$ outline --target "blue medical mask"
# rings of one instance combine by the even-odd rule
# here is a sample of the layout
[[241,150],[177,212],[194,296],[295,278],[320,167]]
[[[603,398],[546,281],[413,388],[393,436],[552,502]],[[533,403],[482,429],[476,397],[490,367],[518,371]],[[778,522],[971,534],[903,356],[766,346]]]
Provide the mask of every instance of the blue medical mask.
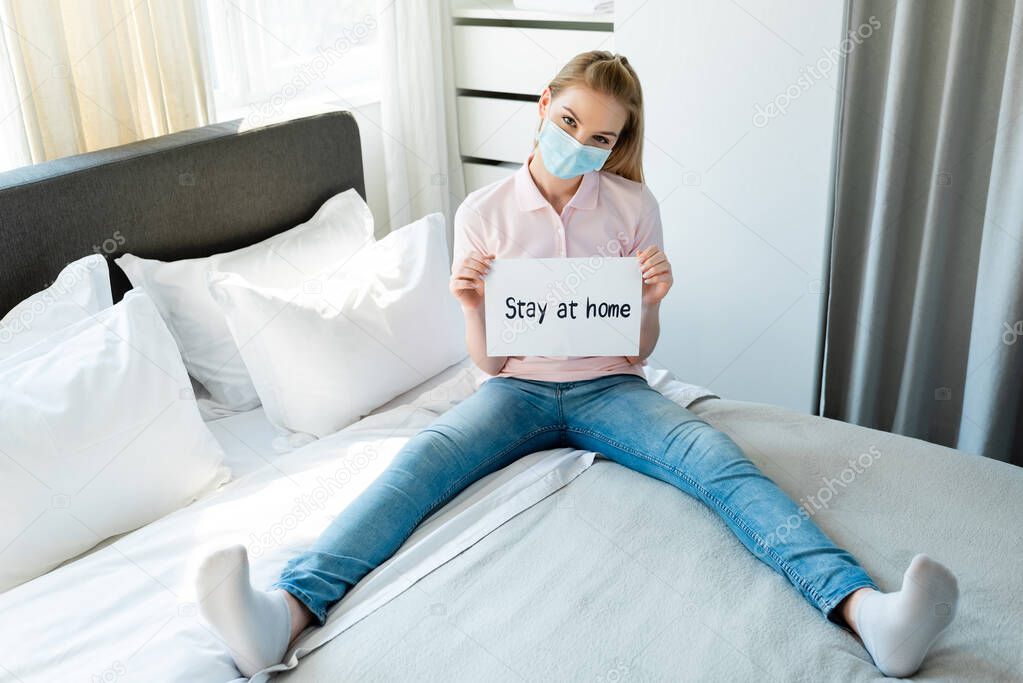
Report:
[[583,144],[547,117],[545,117],[538,136],[538,143],[543,164],[549,172],[561,179],[570,179],[601,168],[609,157],[611,150]]

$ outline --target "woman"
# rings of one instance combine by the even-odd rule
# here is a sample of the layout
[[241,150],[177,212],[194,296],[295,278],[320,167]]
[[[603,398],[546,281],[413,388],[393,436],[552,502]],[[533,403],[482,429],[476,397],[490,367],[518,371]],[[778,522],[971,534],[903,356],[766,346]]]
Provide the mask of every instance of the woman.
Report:
[[[884,594],[850,554],[837,547],[808,518],[778,543],[774,531],[801,510],[751,463],[729,437],[648,386],[641,367],[659,339],[659,305],[673,284],[672,267],[664,251],[657,202],[642,181],[643,116],[641,87],[626,58],[597,50],[577,56],[552,81],[539,100],[540,124],[533,152],[514,176],[471,193],[457,212],[451,290],[465,312],[469,355],[488,376],[475,393],[411,438],[386,471],[330,525],[309,551],[291,559],[269,592],[251,588],[244,545],[216,552],[199,570],[200,611],[228,645],[246,676],[280,661],[294,638],[309,624],[324,625],[328,609],[364,576],[392,555],[423,519],[474,481],[534,451],[566,446],[595,451],[625,466],[671,484],[706,503],[757,557],[787,578],[827,619],[858,634],[877,667],[886,675],[905,676],[917,670],[931,644],[954,617],[958,594],[955,578],[944,566],[919,554],[905,571],[902,591]],[[643,277],[640,351],[637,357],[488,357],[486,351],[483,308],[485,279],[493,258],[592,256],[598,254],[635,257]]]

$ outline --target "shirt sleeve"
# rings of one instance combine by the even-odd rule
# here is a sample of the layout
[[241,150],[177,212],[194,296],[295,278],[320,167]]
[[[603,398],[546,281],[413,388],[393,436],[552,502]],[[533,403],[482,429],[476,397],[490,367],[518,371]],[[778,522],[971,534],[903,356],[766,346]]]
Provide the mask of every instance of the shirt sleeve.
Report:
[[467,255],[474,250],[484,255],[487,251],[481,228],[482,223],[476,209],[464,200],[456,211],[453,224],[453,254],[451,268],[452,275],[459,268]]
[[634,241],[627,255],[632,256],[637,254],[645,248],[654,244],[663,250],[663,232],[658,202],[656,198],[645,184],[642,193],[641,212],[637,225]]

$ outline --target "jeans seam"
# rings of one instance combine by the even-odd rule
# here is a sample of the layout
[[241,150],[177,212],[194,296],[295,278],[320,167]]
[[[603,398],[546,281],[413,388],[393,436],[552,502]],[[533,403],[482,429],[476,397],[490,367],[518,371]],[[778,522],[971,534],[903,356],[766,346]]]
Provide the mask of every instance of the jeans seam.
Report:
[[[554,430],[559,428],[555,425],[549,425],[534,430],[499,451],[472,469],[447,488],[438,498],[439,502],[445,500],[449,494],[465,482],[470,479],[475,472],[486,467],[503,456],[508,452],[537,435]],[[419,516],[413,526],[417,526],[437,505],[437,502]]]
[[326,620],[326,611],[313,607],[313,603],[317,602],[307,593],[293,584],[290,580],[290,574],[282,574],[281,577],[273,584],[272,588],[279,588],[287,591],[293,594],[296,598],[300,598],[302,603],[321,621],[321,627]]
[[[590,435],[648,462],[652,463],[675,473],[726,513],[754,542],[757,546],[762,547],[783,570],[788,577],[813,597],[815,601],[820,607],[824,602],[823,596],[802,577],[791,565],[786,562],[754,531],[750,528],[740,519],[735,510],[714,496],[689,475],[678,468],[653,458],[596,431],[580,428],[570,427],[569,430]],[[702,420],[698,420],[712,427],[713,426]]]
[[556,388],[555,397],[558,413],[558,428],[564,432],[565,426],[563,403],[563,396],[561,387],[560,386]]
[[860,588],[869,587],[876,590],[880,590],[875,582],[868,577],[866,579],[855,581],[851,584],[843,587],[841,592],[836,597],[829,599],[824,599],[821,605],[821,609],[826,616],[837,607],[840,602]]

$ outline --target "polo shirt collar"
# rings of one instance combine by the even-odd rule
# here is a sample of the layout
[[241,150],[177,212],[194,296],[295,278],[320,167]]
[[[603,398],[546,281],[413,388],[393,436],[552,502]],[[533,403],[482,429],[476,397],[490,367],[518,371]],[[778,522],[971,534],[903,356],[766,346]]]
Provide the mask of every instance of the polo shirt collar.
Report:
[[[529,172],[528,167],[532,154],[515,174],[515,191],[518,207],[523,211],[534,211],[550,204],[538,189]],[[577,209],[596,209],[599,191],[599,171],[593,171],[584,174],[580,186],[567,205]]]

